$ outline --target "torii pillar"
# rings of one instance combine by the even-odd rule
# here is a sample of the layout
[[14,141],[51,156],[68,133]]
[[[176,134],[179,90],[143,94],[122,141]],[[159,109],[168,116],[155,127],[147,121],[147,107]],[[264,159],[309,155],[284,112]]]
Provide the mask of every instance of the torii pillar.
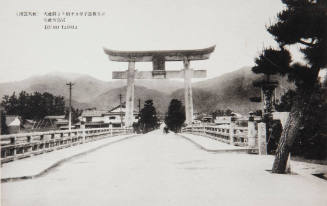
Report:
[[130,61],[128,62],[127,83],[126,102],[125,124],[127,127],[131,127],[133,124],[134,103],[134,95],[135,69],[135,61]]
[[[113,79],[127,79],[126,107],[125,122],[125,127],[131,127],[133,123],[134,101],[134,83],[135,79],[161,79],[180,78],[184,79],[185,105],[186,123],[190,125],[193,121],[193,106],[192,91],[191,78],[202,78],[206,77],[206,70],[194,70],[190,68],[190,60],[203,60],[208,59],[210,55],[214,50],[215,46],[203,49],[191,50],[176,50],[154,51],[119,51],[104,49],[104,52],[108,55],[110,60],[121,62],[128,62],[128,70],[121,72],[113,71]],[[184,66],[184,70],[173,70],[165,71],[165,61],[183,61]],[[135,62],[153,62],[153,71],[139,71],[135,70]]]
[[190,66],[190,64],[189,60],[185,58],[183,64],[184,62],[184,88],[185,110],[186,120],[186,124],[191,124],[193,121],[193,102],[192,87],[191,80],[193,75],[192,71],[189,66]]

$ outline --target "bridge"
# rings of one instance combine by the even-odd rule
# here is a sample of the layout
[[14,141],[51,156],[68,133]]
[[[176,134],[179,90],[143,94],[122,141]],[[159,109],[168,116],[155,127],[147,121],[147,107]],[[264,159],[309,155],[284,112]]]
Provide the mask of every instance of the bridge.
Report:
[[249,139],[252,135],[248,128],[205,125],[199,125],[185,128],[182,133],[173,133],[163,134],[162,130],[157,130],[146,134],[136,135],[131,130],[106,128],[63,131],[54,131],[42,133],[31,133],[15,135],[3,135],[1,139],[2,151],[1,155],[2,205],[6,206],[23,205],[153,205],[292,205],[325,205],[327,201],[327,185],[324,180],[313,176],[312,173],[327,172],[327,166],[291,161],[293,175],[279,175],[269,173],[273,160],[273,156],[267,155],[261,155],[258,143],[258,136],[255,136],[255,145],[249,145]]

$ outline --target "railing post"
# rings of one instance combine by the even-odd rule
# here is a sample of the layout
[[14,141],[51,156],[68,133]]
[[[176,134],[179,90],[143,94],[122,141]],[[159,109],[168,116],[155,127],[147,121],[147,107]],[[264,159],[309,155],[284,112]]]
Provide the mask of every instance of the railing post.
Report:
[[85,143],[86,137],[85,128],[85,124],[83,120],[81,123],[80,129],[82,130],[82,143]]
[[248,132],[247,136],[248,140],[247,141],[249,150],[250,149],[251,149],[255,148],[256,144],[256,134],[254,118],[251,112],[248,122]]
[[[39,145],[39,150],[44,151],[45,149],[45,144],[43,140],[44,140],[44,135],[40,135],[40,141]],[[40,148],[41,144],[42,146],[42,148]]]
[[234,135],[235,137],[234,132],[236,126],[235,122],[235,118],[233,116],[231,119],[229,131],[230,145],[234,145]]
[[13,152],[13,156],[15,159],[16,153],[16,145],[15,147],[16,143],[16,137],[12,137],[11,140],[11,144],[14,145]]
[[54,138],[54,146],[57,150],[57,148],[60,144],[60,140],[59,142],[57,138],[56,140],[56,135],[57,133],[52,134],[55,136],[53,136]]
[[71,145],[72,143],[72,133],[70,132],[68,132],[68,138],[69,136],[68,140],[68,144]]
[[[32,150],[32,146],[29,144],[27,149],[27,153],[31,152]],[[32,143],[31,142],[31,136],[27,136],[27,143]]]
[[110,134],[110,136],[113,136],[113,129],[111,121],[109,124]]
[[65,144],[64,140],[63,139],[64,135],[62,131],[60,134],[60,142],[59,143],[60,145]]
[[261,122],[262,123],[258,123],[258,142],[259,154],[262,155],[267,155],[267,151],[266,134],[266,124]]

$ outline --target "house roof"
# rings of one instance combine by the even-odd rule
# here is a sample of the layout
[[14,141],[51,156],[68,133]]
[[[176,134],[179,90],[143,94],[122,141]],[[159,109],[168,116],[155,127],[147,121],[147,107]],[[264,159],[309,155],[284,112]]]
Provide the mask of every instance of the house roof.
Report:
[[99,122],[86,122],[85,124],[86,126],[95,125],[99,125],[106,124],[102,121],[97,121]]
[[[121,111],[114,111],[120,108],[120,105],[114,107],[109,110],[97,110],[93,109],[89,110],[85,110],[83,111],[81,116],[84,117],[100,117],[108,115],[119,114],[121,113],[119,112]],[[125,101],[122,105],[123,110],[121,112],[124,113],[125,113],[126,105]],[[138,112],[134,110],[134,114],[138,114]]]
[[29,119],[25,119],[25,123],[32,124],[36,123],[36,121]]
[[21,118],[19,116],[11,115],[7,115],[6,118],[6,125],[9,126],[19,126],[21,123]]
[[[117,109],[118,108],[120,108],[120,105],[117,106],[113,108],[108,111],[109,113]],[[122,104],[122,108],[126,108],[126,102],[123,102]]]
[[44,119],[54,119],[52,120],[57,119],[65,119],[65,115],[47,115],[49,116],[45,116]]
[[[126,112],[126,102],[125,102],[123,103],[122,104],[122,110],[120,113],[120,105],[117,106],[109,110],[106,114],[112,115],[113,114],[120,114],[121,112],[124,113]],[[138,114],[139,112],[135,110],[133,112],[134,114]],[[119,111],[114,111],[117,110]]]
[[56,124],[68,124],[69,122],[69,121],[65,119],[61,119],[57,121]]
[[107,114],[107,111],[101,110],[84,110],[81,116],[84,117],[100,117],[104,115],[106,112]]

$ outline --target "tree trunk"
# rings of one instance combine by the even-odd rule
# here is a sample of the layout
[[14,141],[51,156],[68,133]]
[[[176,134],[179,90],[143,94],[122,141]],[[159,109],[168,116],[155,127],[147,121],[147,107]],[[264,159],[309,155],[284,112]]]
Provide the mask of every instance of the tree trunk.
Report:
[[303,125],[304,121],[304,116],[307,112],[305,111],[310,107],[311,99],[315,91],[314,87],[308,87],[305,89],[300,90],[295,101],[294,101],[289,117],[283,130],[281,136],[276,153],[276,154],[272,169],[272,173],[276,173],[283,174],[285,173],[288,157],[291,150],[293,144],[298,135],[300,130]]
[[288,158],[290,150],[291,149],[295,139],[296,139],[298,133],[303,122],[303,108],[299,108],[298,105],[293,107],[284,129],[283,129],[276,153],[275,159],[272,170],[272,173],[277,173],[281,174],[285,173]]

